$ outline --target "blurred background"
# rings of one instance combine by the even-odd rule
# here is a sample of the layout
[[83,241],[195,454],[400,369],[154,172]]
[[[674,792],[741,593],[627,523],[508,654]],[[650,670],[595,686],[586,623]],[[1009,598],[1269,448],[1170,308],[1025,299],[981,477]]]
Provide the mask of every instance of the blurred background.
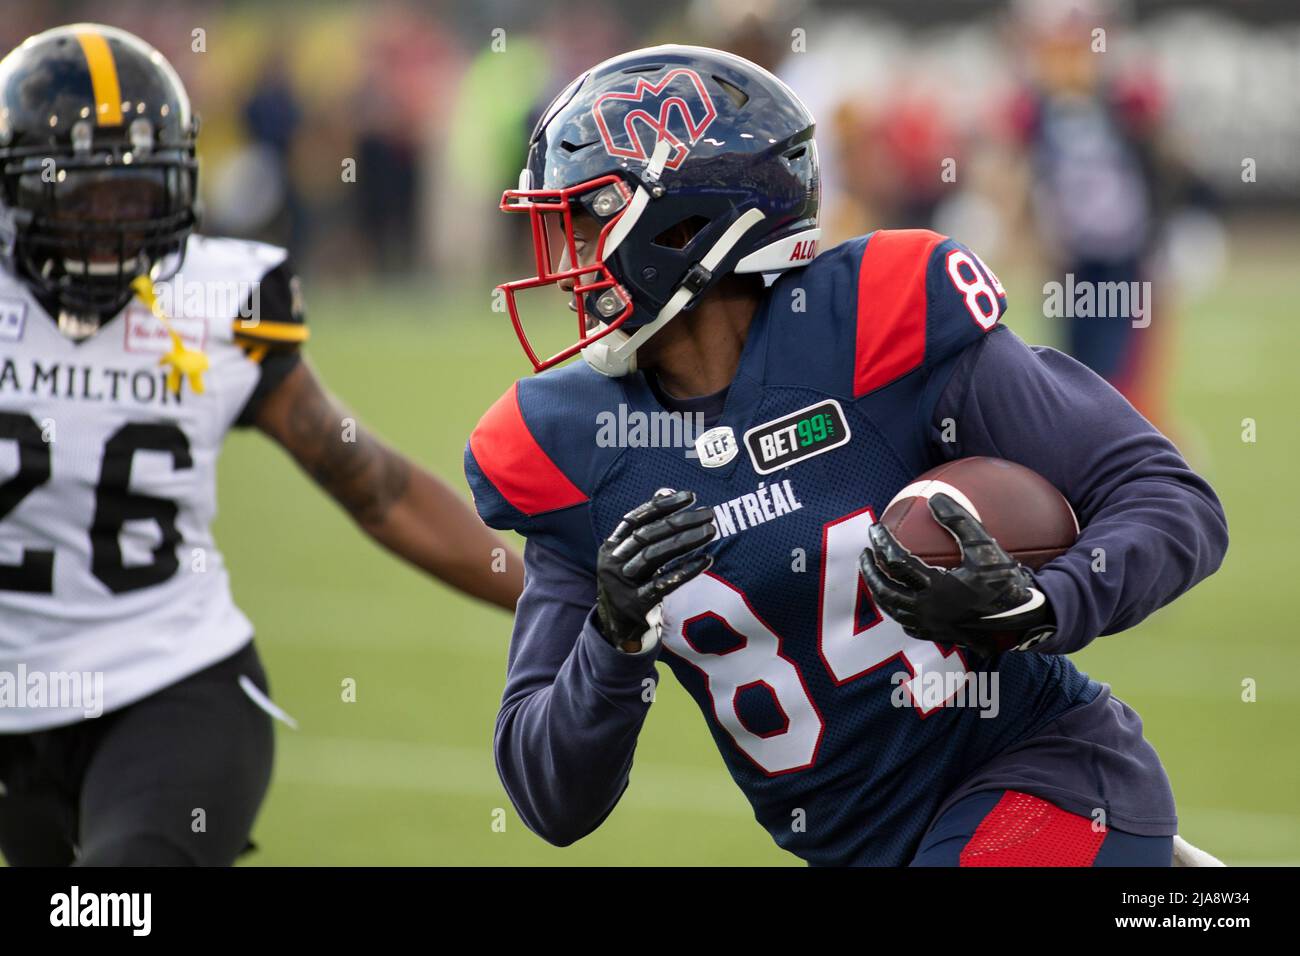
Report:
[[[824,246],[878,227],[931,227],[962,239],[998,273],[1011,293],[1007,321],[1024,339],[1068,350],[1107,377],[1178,443],[1223,497],[1234,539],[1222,572],[1133,631],[1098,641],[1076,660],[1140,712],[1175,785],[1184,835],[1231,863],[1300,864],[1300,651],[1291,596],[1300,511],[1279,498],[1300,457],[1294,358],[1300,351],[1300,7],[1289,0],[1086,2],[663,0],[659,2],[256,2],[97,0],[10,5],[0,23],[3,49],[56,24],[88,19],[132,30],[159,48],[182,74],[203,124],[199,143],[206,230],[287,244],[304,277],[313,361],[331,385],[374,429],[463,489],[461,449],[479,415],[527,366],[491,287],[526,272],[524,237],[495,209],[502,189],[515,183],[530,125],[548,99],[585,66],[627,49],[668,41],[720,46],[763,64],[788,81],[816,114],[823,175]],[[256,623],[277,700],[300,724],[278,733],[278,769],[249,864],[794,864],[755,823],[688,698],[667,678],[642,739],[629,793],[602,829],[574,847],[557,851],[525,830],[495,778],[490,739],[505,672],[509,618],[454,597],[378,552],[262,438],[240,432],[226,446],[217,530],[240,603]],[[1143,321],[1059,315],[1048,290],[1067,278],[1151,283]],[[356,680],[356,702],[343,701],[342,683]]]

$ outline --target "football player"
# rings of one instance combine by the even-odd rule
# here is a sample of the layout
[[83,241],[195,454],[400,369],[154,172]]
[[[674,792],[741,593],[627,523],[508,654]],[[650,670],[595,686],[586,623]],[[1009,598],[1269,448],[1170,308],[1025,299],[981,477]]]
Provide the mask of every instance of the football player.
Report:
[[[1213,492],[1168,442],[1101,379],[1058,351],[1030,348],[999,322],[1006,300],[1000,281],[969,248],[928,230],[879,231],[818,254],[818,181],[813,119],[790,88],[754,64],[717,50],[665,45],[625,54],[583,72],[548,108],[534,131],[519,188],[505,192],[503,209],[531,220],[538,274],[503,286],[523,347],[539,372],[581,352],[583,360],[515,383],[485,415],[469,439],[465,470],[486,523],[525,534],[526,587],[518,608],[495,744],[500,777],[525,823],[553,844],[568,845],[599,826],[623,795],[662,661],[699,705],[730,772],[775,842],[813,864],[1170,864],[1177,819],[1169,781],[1136,713],[1066,657],[1100,635],[1129,628],[1215,570],[1227,547],[1226,519]],[[962,568],[944,573],[919,563],[873,521],[908,480],[945,460],[976,454],[1012,459],[1042,473],[1068,496],[1084,527],[1076,547],[1035,573],[1011,560],[955,500],[936,495],[930,507],[966,550]],[[558,284],[578,316],[579,341],[554,356],[538,356],[515,300],[520,290]],[[674,448],[596,440],[598,422],[615,411],[703,416],[704,433]],[[973,706],[974,688],[993,688],[986,706]]]
[[212,536],[218,454],[231,426],[256,426],[285,448],[376,542],[437,578],[478,598],[511,610],[522,585],[521,564],[456,493],[351,421],[298,353],[306,334],[298,284],[283,248],[195,235],[196,122],[178,75],[158,52],[128,32],[82,23],[34,35],[0,62],[0,626],[0,851],[10,864],[230,864],[243,849],[269,780],[272,758],[271,704],[249,621],[232,600],[228,576]]

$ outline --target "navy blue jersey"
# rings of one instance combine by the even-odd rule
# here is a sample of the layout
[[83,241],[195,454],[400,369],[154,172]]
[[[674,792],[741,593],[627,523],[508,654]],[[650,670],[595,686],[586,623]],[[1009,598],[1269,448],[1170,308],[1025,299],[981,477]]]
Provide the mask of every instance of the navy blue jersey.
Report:
[[[996,328],[1006,301],[996,277],[968,249],[931,231],[876,232],[832,250],[771,286],[751,326],[735,377],[709,429],[710,446],[607,439],[609,422],[652,423],[665,412],[644,374],[609,380],[578,363],[518,383],[487,413],[468,443],[465,468],[481,515],[492,527],[517,529],[529,539],[530,582],[521,601],[497,741],[498,767],[528,825],[560,844],[579,837],[603,820],[625,787],[656,653],[696,701],[735,780],[776,842],[813,863],[902,863],[914,851],[936,811],[982,771],[990,787],[1006,780],[988,769],[1063,719],[1117,702],[1058,653],[1014,653],[993,664],[957,649],[911,639],[875,609],[856,569],[868,528],[902,486],[946,456],[934,435],[939,403],[968,410],[973,424],[962,454],[982,454],[977,432],[988,429],[963,367]],[[664,487],[693,490],[718,519],[713,568],[672,595],[664,604],[661,645],[652,654],[626,655],[601,640],[592,622],[594,560],[599,543],[627,512]],[[1120,801],[1119,815],[1173,833],[1173,807],[1153,753],[1164,791],[1148,812]],[[1075,575],[1066,562],[1056,582],[1041,574],[1038,583],[1067,613],[1082,616]],[[1166,600],[1216,563],[1208,560],[1171,583]],[[1059,640],[1070,648],[1084,642],[1067,626]],[[1213,524],[1208,515],[1197,515],[1189,525]]]

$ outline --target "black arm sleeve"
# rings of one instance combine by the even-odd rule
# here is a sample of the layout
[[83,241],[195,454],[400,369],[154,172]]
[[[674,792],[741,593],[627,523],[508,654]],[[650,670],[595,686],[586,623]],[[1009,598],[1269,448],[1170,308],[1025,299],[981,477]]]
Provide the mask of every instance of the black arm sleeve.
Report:
[[237,427],[247,427],[254,424],[261,404],[301,361],[300,349],[301,337],[305,336],[305,319],[298,278],[291,262],[287,259],[261,279],[255,294],[251,294],[235,323],[235,340],[260,366],[260,376],[257,384],[235,421]]

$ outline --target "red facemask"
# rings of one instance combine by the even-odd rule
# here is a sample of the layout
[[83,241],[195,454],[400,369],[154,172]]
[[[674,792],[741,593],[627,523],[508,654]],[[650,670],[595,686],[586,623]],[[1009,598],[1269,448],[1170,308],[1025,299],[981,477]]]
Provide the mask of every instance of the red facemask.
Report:
[[[506,189],[499,206],[503,212],[528,214],[536,266],[535,276],[504,283],[496,287],[504,292],[514,330],[535,370],[539,372],[565,361],[624,324],[634,311],[631,299],[604,261],[610,233],[631,207],[632,191],[617,175],[607,175],[562,189]],[[573,306],[577,315],[578,341],[544,360],[539,360],[520,319],[516,295],[520,292],[566,281],[571,279]],[[591,204],[603,223],[597,238],[595,256],[590,263],[579,264],[574,226],[574,201],[588,194],[594,194]],[[587,296],[597,292],[595,314],[589,317]]]

